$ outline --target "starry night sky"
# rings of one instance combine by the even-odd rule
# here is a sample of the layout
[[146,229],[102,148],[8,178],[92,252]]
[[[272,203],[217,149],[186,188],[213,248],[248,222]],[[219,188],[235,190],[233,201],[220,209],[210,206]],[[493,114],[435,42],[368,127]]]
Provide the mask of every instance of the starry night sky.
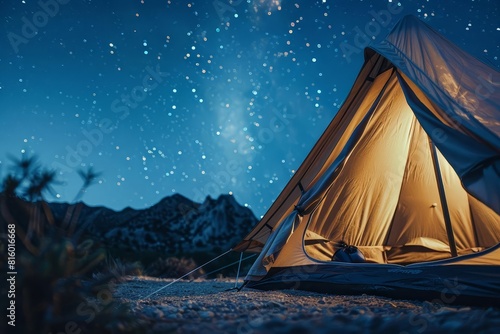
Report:
[[125,207],[144,208],[175,192],[197,201],[202,201],[206,196],[232,193],[240,203],[248,205],[258,217],[264,214],[340,107],[363,63],[363,50],[370,34],[372,43],[381,40],[398,20],[408,14],[416,15],[468,52],[493,67],[500,67],[500,0],[417,1],[395,0],[325,0],[321,1],[253,0],[180,1],[148,0],[43,0],[45,11],[37,1],[16,0],[0,2],[3,29],[0,44],[0,178],[8,173],[12,164],[7,156],[36,155],[44,165],[58,170],[58,179],[64,183],[56,187],[56,197],[48,196],[49,200],[72,201],[82,183],[76,170],[91,166],[103,173],[82,199],[90,205],[102,205],[119,210]]

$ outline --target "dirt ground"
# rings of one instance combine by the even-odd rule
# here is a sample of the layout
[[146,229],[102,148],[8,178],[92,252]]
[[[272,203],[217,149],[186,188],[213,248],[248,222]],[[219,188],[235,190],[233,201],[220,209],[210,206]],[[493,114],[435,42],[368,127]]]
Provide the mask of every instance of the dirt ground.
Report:
[[[450,307],[424,301],[399,300],[366,295],[354,296],[321,294],[295,290],[263,291],[244,288],[239,292],[234,289],[235,279],[180,281],[171,284],[173,280],[166,280],[147,277],[128,277],[125,281],[118,284],[114,297],[130,304],[136,318],[146,325],[150,333],[282,333],[373,333],[498,333],[500,326],[500,309],[491,307]],[[149,294],[163,287],[163,289],[152,295]]]

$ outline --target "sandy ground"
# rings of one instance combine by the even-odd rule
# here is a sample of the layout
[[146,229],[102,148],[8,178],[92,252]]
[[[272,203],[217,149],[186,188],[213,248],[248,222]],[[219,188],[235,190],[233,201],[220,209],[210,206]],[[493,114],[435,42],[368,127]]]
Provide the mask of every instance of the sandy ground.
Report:
[[129,277],[118,285],[114,297],[131,304],[134,313],[140,321],[146,323],[149,333],[202,333],[206,334],[225,333],[410,333],[500,333],[500,308],[460,307],[448,307],[435,303],[416,301],[400,300],[364,295],[359,296],[329,295],[295,290],[263,291],[244,288],[239,292],[230,289],[235,286],[235,279],[179,281],[148,297],[154,291],[173,281],[146,277]]

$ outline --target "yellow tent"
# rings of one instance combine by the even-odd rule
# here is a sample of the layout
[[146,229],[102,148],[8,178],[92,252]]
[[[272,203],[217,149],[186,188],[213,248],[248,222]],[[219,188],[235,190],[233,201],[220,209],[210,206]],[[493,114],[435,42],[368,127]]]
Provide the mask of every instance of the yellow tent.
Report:
[[[416,18],[408,16],[401,20],[382,42],[365,50],[365,62],[346,101],[297,171],[260,222],[233,250],[240,251],[261,252],[246,278],[249,285],[258,288],[287,288],[292,287],[329,292],[374,293],[412,297],[433,298],[443,291],[448,281],[457,281],[461,289],[453,300],[500,300],[500,73],[467,54]],[[361,264],[332,261],[340,241],[356,246],[366,259]]]

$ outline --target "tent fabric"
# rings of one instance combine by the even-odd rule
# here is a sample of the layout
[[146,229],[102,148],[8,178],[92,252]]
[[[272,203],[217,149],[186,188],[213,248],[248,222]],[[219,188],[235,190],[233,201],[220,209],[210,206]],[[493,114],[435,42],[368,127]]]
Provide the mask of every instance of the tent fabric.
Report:
[[[463,51],[414,17],[409,16],[402,20],[382,42],[373,49],[389,60],[417,87],[438,107],[433,113],[428,110],[420,112],[419,108],[412,107],[421,124],[440,150],[445,153],[447,159],[464,182],[465,187],[476,197],[500,214],[500,197],[490,195],[497,194],[500,187],[500,121],[498,116],[500,108],[500,73],[494,70]],[[434,115],[435,112],[434,122],[424,121],[424,117]],[[414,103],[416,98],[408,94],[407,98]],[[407,94],[417,91],[406,89]],[[457,132],[463,136],[458,136]]]
[[[408,101],[420,122],[422,126],[440,149],[447,157],[448,161],[453,165],[456,172],[461,175],[464,185],[469,192],[489,205],[498,213],[500,212],[500,196],[497,191],[500,187],[500,160],[498,147],[494,150],[486,143],[469,136],[454,128],[445,126],[441,120],[432,113],[431,109],[427,108],[418,98],[414,92],[418,92],[418,88],[410,89],[408,84],[404,80],[402,86],[405,92]],[[451,125],[458,124],[456,122]]]
[[[445,279],[452,279],[445,273],[462,273],[465,290],[460,293],[465,296],[486,298],[488,289],[495,291],[492,298],[500,301],[500,123],[500,74],[462,51],[416,18],[409,16],[400,21],[384,41],[365,50],[365,62],[345,102],[295,174],[260,222],[233,250],[261,253],[246,277],[256,287],[277,287],[280,279],[287,281],[292,272],[302,287],[316,286],[321,277],[329,277],[319,284],[329,291],[340,287],[338,275],[343,270],[350,270],[362,280],[350,280],[347,290],[358,291],[372,275],[386,275],[391,270],[403,270],[401,281],[378,277],[377,281],[386,289],[400,289],[402,282],[416,284],[405,289],[415,294],[433,273]],[[362,264],[339,263],[331,260],[338,241],[358,246],[368,261]],[[413,267],[424,276],[415,275],[414,281],[405,277],[403,268]],[[485,281],[472,283],[472,273],[482,269]],[[439,283],[425,291],[439,289]]]
[[277,229],[272,232],[265,246],[249,272],[249,274],[257,277],[265,275],[276,259],[284,245],[289,239],[296,227],[300,223],[301,219],[299,215],[294,211],[281,223]]

